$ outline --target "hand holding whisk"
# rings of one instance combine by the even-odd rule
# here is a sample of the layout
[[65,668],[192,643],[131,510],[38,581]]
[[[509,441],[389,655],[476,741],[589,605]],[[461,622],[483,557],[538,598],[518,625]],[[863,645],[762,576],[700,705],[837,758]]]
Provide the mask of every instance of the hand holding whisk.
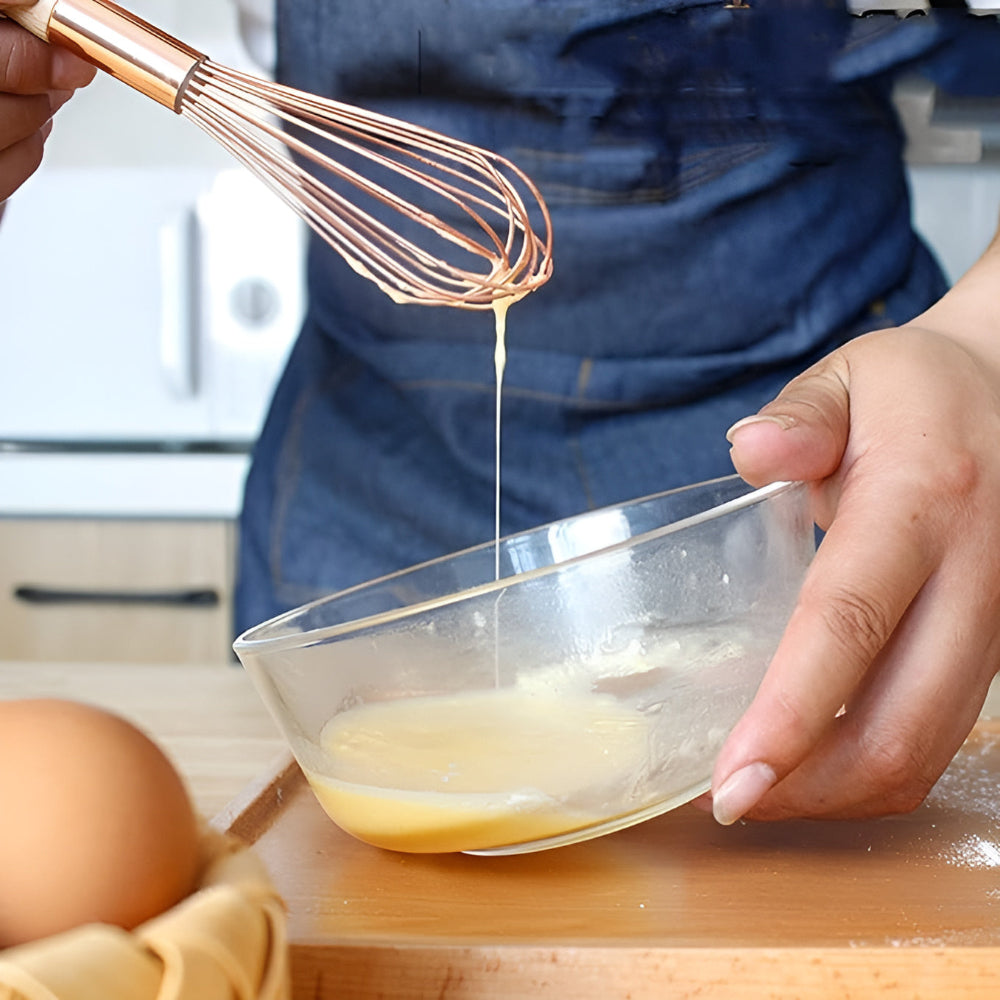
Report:
[[522,295],[543,284],[551,274],[551,227],[547,208],[533,183],[518,168],[497,154],[423,128],[345,104],[312,96],[212,62],[204,55],[107,0],[40,0],[32,5],[7,10],[9,16],[43,40],[70,49],[123,82],[197,124],[252,171],[358,272],[374,281],[397,302],[490,308],[495,300]]

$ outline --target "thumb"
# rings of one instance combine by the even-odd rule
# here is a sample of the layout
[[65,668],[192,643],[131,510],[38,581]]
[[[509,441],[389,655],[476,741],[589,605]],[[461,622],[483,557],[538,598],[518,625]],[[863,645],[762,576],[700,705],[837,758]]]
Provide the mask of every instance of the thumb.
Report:
[[69,92],[88,85],[93,79],[97,71],[95,67],[69,50],[58,46],[50,46],[43,40],[44,34],[39,22],[23,21],[30,30],[24,31],[18,26],[33,6],[32,2],[0,0],[0,92],[31,95],[50,90]]
[[831,476],[839,467],[847,446],[850,414],[849,395],[849,367],[841,352],[835,352],[789,382],[778,396],[755,415],[741,419],[726,434],[731,446],[730,455],[737,472],[751,485],[758,486],[781,480],[815,481]]

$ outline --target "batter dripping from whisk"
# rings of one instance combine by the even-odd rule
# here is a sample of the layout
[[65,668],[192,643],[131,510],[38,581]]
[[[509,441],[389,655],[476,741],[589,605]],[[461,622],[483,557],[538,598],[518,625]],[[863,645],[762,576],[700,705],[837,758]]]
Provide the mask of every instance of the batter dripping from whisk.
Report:
[[500,580],[501,494],[501,421],[503,377],[506,364],[506,346],[505,341],[507,312],[511,304],[523,296],[507,296],[493,300],[493,309],[495,320],[496,339],[494,356],[495,376],[496,380],[495,387],[495,530],[494,563],[495,579]]

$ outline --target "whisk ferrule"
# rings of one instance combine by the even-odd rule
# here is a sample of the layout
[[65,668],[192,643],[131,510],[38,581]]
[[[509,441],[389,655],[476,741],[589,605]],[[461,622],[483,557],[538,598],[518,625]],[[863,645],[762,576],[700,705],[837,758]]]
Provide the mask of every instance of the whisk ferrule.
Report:
[[146,96],[179,113],[184,89],[193,72],[207,58],[204,54],[163,32],[108,0],[59,0],[53,7],[47,23],[47,39],[71,50]]

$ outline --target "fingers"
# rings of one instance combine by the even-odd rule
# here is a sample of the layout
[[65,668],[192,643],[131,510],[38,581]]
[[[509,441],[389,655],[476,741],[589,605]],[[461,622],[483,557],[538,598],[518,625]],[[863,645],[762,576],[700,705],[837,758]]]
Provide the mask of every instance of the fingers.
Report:
[[726,435],[732,446],[731,457],[737,472],[749,483],[758,486],[783,479],[809,481],[822,479],[834,473],[843,458],[849,424],[849,373],[845,356],[835,353],[789,383],[775,400],[763,407],[758,414],[741,420]]
[[0,203],[4,203],[38,167],[42,159],[44,143],[50,130],[50,124],[46,124],[29,136],[0,151]]
[[[991,673],[984,665],[997,662],[996,640],[976,641],[975,636],[984,634],[983,624],[997,620],[998,609],[994,589],[980,588],[979,599],[957,602],[949,598],[961,581],[948,579],[946,573],[926,584],[858,688],[849,694],[845,708],[808,755],[746,815],[756,819],[775,819],[791,816],[854,818],[910,811],[922,802],[966,737],[985,699]],[[947,664],[949,669],[942,674],[940,664]]]
[[91,82],[96,70],[68,52],[49,46],[9,21],[0,21],[0,202],[10,196],[37,168],[41,160],[45,141],[51,129],[51,118],[77,88]]
[[827,532],[804,583],[798,603],[756,697],[719,754],[713,779],[713,808],[717,819],[866,816],[909,810],[921,801],[970,731],[1000,660],[1000,521],[997,498],[1000,494],[1000,399],[989,374],[949,338],[913,328],[861,337],[828,365],[818,366],[762,412],[777,419],[741,423],[732,433],[735,458],[753,473],[787,479],[836,468],[810,485]]
[[713,781],[714,814],[721,823],[730,823],[746,813],[772,788],[789,775],[829,737],[841,707],[851,700],[934,568],[934,553],[922,544],[906,511],[888,518],[883,506],[860,485],[842,499],[833,526],[821,545],[800,594],[799,601],[755,699],[730,736],[717,761]]
[[52,90],[71,91],[87,85],[95,77],[96,69],[67,50],[51,46],[33,36],[10,21],[0,21],[0,92],[24,95],[42,94]]
[[67,92],[52,92],[29,96],[16,96],[0,93],[0,135],[5,146],[11,146],[32,135],[49,122],[53,115],[69,96]]

